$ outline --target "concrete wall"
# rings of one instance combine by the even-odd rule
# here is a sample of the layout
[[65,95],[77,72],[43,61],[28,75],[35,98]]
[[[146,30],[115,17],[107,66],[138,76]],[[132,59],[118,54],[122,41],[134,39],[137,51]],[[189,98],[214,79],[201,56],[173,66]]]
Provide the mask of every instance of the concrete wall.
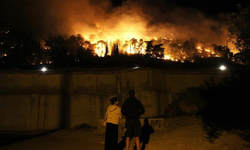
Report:
[[[100,103],[101,99],[96,96],[91,96],[83,94],[79,95],[75,95],[71,97],[70,102],[66,110],[61,108],[66,108],[61,105],[62,101],[60,95],[1,95],[0,106],[0,116],[1,120],[0,127],[1,130],[26,130],[49,129],[54,129],[62,127],[62,123],[68,123],[68,127],[73,127],[77,125],[82,124],[96,125],[96,119],[101,117],[100,112]],[[63,111],[67,111],[69,113],[64,115]]]
[[212,73],[192,72],[176,72],[164,70],[158,70],[145,68],[136,70],[131,69],[117,70],[101,70],[61,72],[48,72],[44,73],[38,72],[0,72],[0,115],[1,121],[0,126],[0,130],[24,130],[51,129],[73,127],[80,124],[88,124],[93,126],[97,126],[98,120],[103,118],[109,103],[109,99],[114,96],[118,96],[120,107],[125,100],[130,89],[136,90],[136,96],[144,105],[146,112],[142,117],[158,117],[162,115],[167,105],[173,101],[175,94],[188,87],[196,87],[212,77],[218,80],[225,76],[225,73],[216,72]]

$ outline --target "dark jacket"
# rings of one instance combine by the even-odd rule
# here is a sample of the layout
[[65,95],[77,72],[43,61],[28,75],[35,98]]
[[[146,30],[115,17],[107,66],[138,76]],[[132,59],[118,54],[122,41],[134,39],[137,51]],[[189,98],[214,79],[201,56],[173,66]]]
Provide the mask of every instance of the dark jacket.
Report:
[[128,97],[130,98],[126,99],[122,107],[121,111],[124,116],[126,116],[126,119],[139,119],[141,115],[145,113],[145,111],[144,107],[141,102],[134,97]]

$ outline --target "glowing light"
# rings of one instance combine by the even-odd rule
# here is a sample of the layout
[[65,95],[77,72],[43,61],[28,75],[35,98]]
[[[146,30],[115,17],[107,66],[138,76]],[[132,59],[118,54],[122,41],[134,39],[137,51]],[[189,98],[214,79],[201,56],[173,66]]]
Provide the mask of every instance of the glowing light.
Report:
[[141,67],[137,64],[133,64],[136,65],[131,69],[139,69]]
[[164,59],[168,60],[172,58],[168,55],[164,55]]
[[210,52],[210,50],[209,49],[205,49],[206,52]]
[[223,65],[221,65],[219,69],[223,71],[224,70],[226,70],[226,67]]
[[47,71],[47,69],[48,68],[44,67],[40,70],[43,72]]

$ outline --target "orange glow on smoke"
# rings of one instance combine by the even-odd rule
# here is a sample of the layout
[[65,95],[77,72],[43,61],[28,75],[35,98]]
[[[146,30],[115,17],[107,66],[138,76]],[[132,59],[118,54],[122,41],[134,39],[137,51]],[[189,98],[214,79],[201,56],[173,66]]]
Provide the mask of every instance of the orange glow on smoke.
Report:
[[[164,53],[159,56],[151,53],[152,57],[175,61],[189,59],[193,58],[188,57],[186,52],[184,52],[181,43],[175,40],[178,39],[172,31],[174,29],[169,29],[169,31],[163,26],[159,26],[155,27],[147,28],[147,23],[142,17],[137,14],[133,14],[133,18],[125,13],[121,13],[121,16],[117,17],[115,21],[113,20],[109,22],[96,23],[90,28],[84,28],[80,25],[75,24],[74,28],[83,30],[78,30],[74,33],[78,33],[83,36],[85,41],[89,41],[89,43],[84,42],[83,48],[88,48],[94,50],[95,55],[99,57],[111,56],[114,49],[115,44],[118,48],[118,53],[121,54],[133,55],[136,54],[145,55],[149,41],[153,41],[153,45],[163,44],[160,47],[164,49]],[[220,56],[213,51],[200,45],[196,48],[198,53],[202,57]],[[159,32],[160,28],[165,32]],[[178,42],[175,47],[171,46],[176,43]]]

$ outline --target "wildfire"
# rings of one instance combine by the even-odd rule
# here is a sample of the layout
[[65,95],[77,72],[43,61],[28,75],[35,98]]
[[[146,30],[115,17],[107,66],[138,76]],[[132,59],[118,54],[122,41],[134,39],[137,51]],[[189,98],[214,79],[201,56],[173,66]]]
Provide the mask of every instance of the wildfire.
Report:
[[[98,34],[92,34],[88,36],[85,36],[84,39],[89,41],[90,42],[85,42],[83,46],[85,48],[92,48],[97,56],[100,57],[110,56],[114,53],[114,49],[116,48],[118,49],[120,54],[134,55],[135,54],[145,55],[148,53],[152,55],[150,56],[158,59],[162,59],[176,61],[180,60],[182,62],[188,58],[187,53],[183,51],[182,44],[179,43],[175,45],[174,44],[175,41],[171,38],[164,37],[160,38],[153,36],[150,38],[147,36],[143,37],[145,38],[140,38],[140,35],[136,36],[136,34],[133,36],[131,32],[127,33],[124,33],[122,37],[118,38],[119,36],[116,34],[109,34],[109,36],[105,37],[103,35],[101,31],[98,31]],[[198,54],[201,58],[208,57],[220,57],[220,54],[218,54],[213,50],[209,48],[205,48],[201,46],[197,46],[196,49]],[[151,52],[147,52],[147,49],[149,45],[148,43],[149,41],[153,41],[153,45],[152,46],[161,44],[161,48],[163,48],[163,52],[158,52],[154,54],[153,54],[152,50]],[[173,33],[171,33],[171,36],[173,36]],[[100,28],[98,25],[98,29]]]
[[95,51],[96,55],[98,55],[100,57],[104,57],[105,56],[106,48],[106,43],[103,41],[98,41],[96,45]]
[[[83,42],[79,42],[82,48],[92,50],[96,56],[101,57],[109,56],[117,54],[134,55],[138,55],[152,57],[158,59],[162,59],[167,60],[184,62],[184,60],[188,60],[192,62],[196,56],[201,58],[210,57],[220,57],[221,55],[217,52],[214,51],[212,47],[206,47],[202,44],[196,43],[192,43],[188,46],[184,47],[184,42],[190,42],[188,41],[182,41],[177,39],[173,33],[166,33],[166,36],[158,37],[153,35],[153,31],[149,34],[143,34],[144,31],[140,32],[135,30],[130,29],[126,30],[122,29],[115,29],[110,32],[110,30],[105,29],[103,33],[100,25],[96,25],[97,30],[95,32],[93,31],[84,34],[83,32],[79,31],[75,32],[83,38]],[[50,47],[48,46],[43,48],[49,51]],[[121,28],[127,29],[123,25]],[[148,35],[152,34],[152,36]],[[195,46],[197,47],[190,47]]]
[[[114,45],[117,45],[119,49],[119,53],[124,54],[132,55],[133,54],[146,54],[147,42],[142,39],[138,40],[135,38],[126,38],[116,39],[117,37],[115,36],[118,36],[114,34],[114,37],[109,37],[109,39],[102,39],[96,35],[92,35],[88,38],[86,37],[84,38],[91,41],[90,43],[95,46],[94,50],[96,55],[100,57],[103,57],[107,55],[109,56],[112,55],[112,50],[114,47]],[[86,44],[84,46],[85,48],[89,48],[91,46]]]

